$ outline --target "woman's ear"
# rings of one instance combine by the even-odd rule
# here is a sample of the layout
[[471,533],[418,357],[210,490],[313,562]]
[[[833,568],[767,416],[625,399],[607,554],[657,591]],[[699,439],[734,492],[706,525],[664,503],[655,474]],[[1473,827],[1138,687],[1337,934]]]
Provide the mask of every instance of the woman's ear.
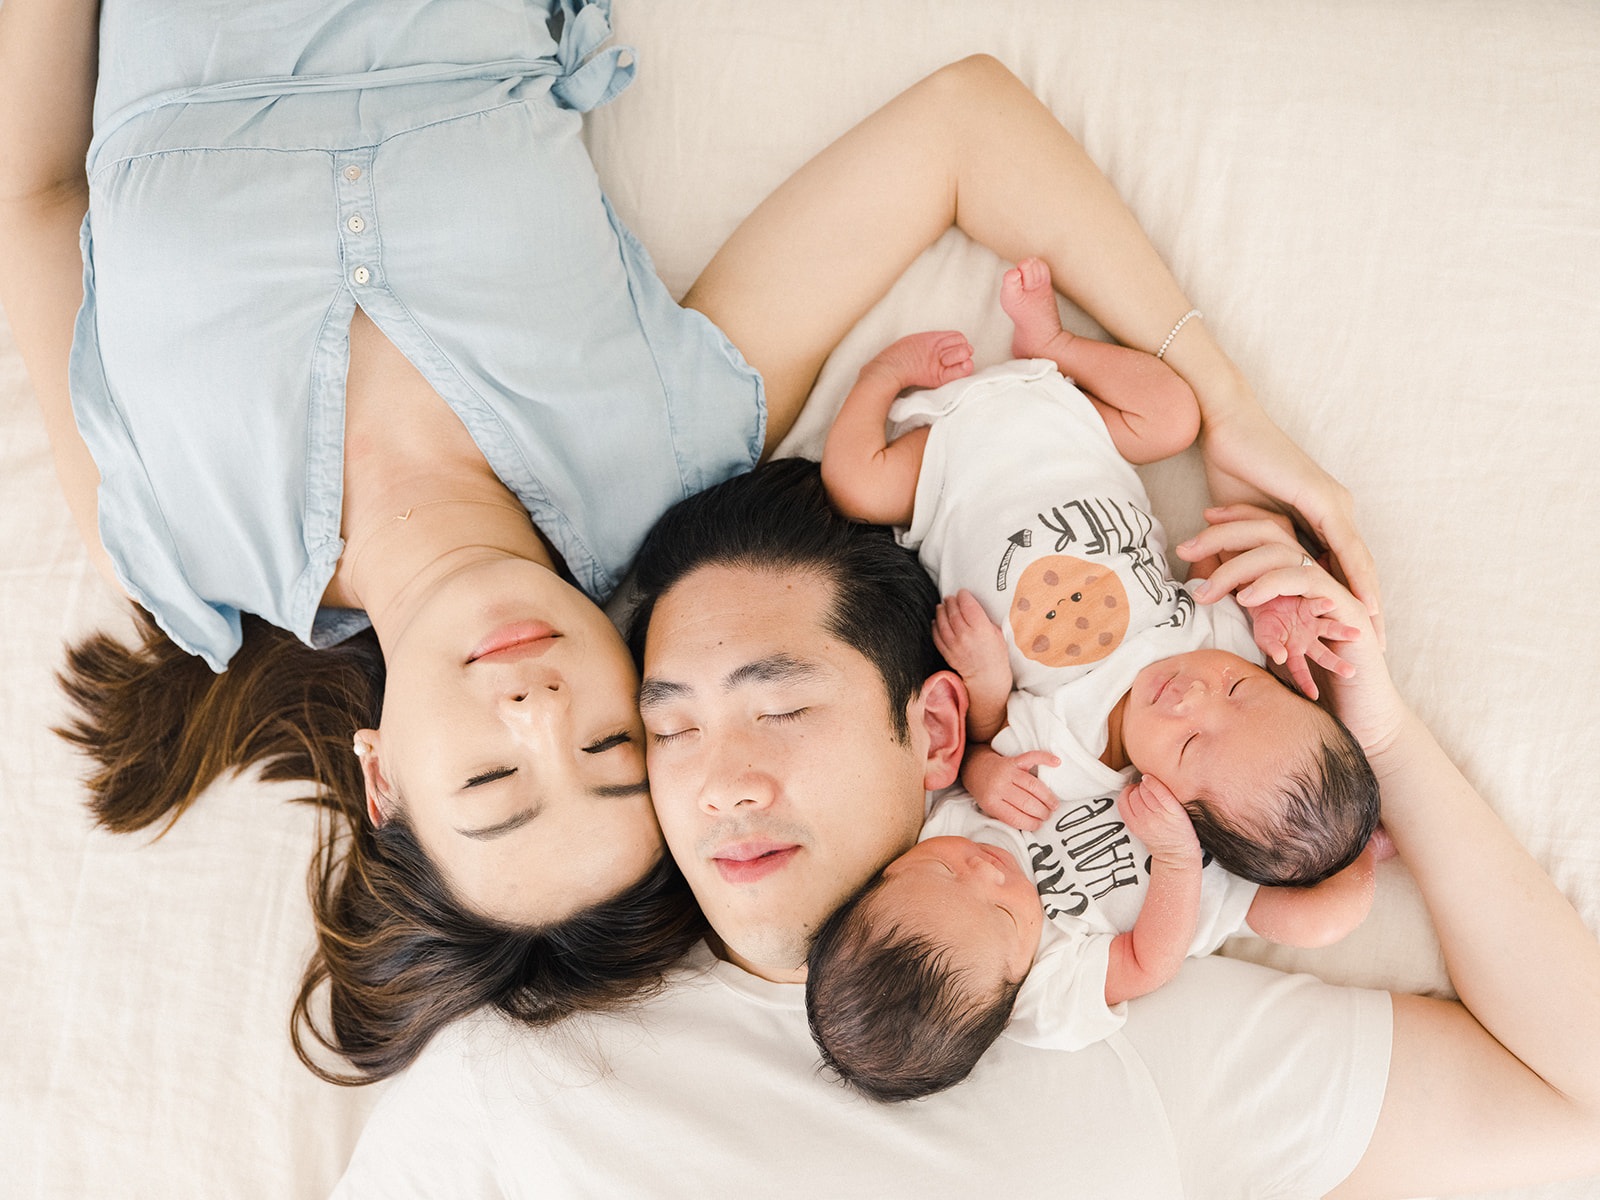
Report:
[[374,828],[380,828],[395,810],[394,794],[383,775],[379,750],[380,736],[377,730],[363,729],[354,734],[354,750],[361,764],[366,796],[367,812]]
[[936,790],[953,784],[958,777],[965,748],[965,723],[968,706],[968,694],[960,676],[946,669],[930,676],[924,683],[915,706],[920,708],[922,731],[928,740],[925,761],[924,790]]

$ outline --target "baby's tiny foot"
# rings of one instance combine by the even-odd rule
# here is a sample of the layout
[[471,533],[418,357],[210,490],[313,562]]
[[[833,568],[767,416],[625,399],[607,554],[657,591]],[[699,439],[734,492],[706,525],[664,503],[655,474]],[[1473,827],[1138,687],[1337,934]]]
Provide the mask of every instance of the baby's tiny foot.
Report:
[[932,331],[902,337],[881,352],[867,365],[887,371],[893,376],[898,388],[911,387],[931,388],[970,374],[973,368],[973,349],[963,334],[955,331]]
[[1012,353],[1015,358],[1056,358],[1061,340],[1070,341],[1073,336],[1062,329],[1048,265],[1038,258],[1028,258],[1004,275],[1001,293],[1001,307],[1014,323]]

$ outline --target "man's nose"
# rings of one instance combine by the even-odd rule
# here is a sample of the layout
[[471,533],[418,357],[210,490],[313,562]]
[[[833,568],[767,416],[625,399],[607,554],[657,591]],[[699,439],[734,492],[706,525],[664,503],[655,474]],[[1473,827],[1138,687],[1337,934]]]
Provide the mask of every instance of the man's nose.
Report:
[[767,808],[778,795],[777,781],[753,753],[754,748],[741,738],[722,738],[708,756],[700,800],[702,811],[710,815],[730,815],[737,811],[753,811]]

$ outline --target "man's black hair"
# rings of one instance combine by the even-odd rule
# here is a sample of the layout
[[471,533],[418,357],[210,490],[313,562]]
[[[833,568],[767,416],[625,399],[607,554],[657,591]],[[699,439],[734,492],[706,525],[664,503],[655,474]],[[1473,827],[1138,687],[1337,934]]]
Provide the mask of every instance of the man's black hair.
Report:
[[640,599],[630,621],[629,646],[642,669],[645,634],[657,599],[690,574],[705,566],[814,572],[833,585],[833,601],[826,617],[826,630],[863,655],[875,667],[887,688],[892,729],[903,743],[909,736],[907,707],[928,677],[946,667],[932,641],[931,626],[940,595],[914,555],[898,545],[890,528],[853,522],[837,513],[828,502],[817,462],[792,457],[768,462],[678,503],[662,517],[644,543],[634,569]]

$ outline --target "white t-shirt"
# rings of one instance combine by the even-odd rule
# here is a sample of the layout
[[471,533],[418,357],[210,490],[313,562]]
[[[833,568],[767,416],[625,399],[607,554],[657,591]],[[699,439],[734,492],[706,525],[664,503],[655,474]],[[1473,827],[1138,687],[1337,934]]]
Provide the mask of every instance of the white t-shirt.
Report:
[[620,1015],[576,1018],[551,1030],[530,1030],[485,1010],[443,1031],[389,1089],[370,1119],[334,1200],[686,1197],[968,1197],[975,1188],[998,1195],[1173,1197],[1320,1196],[1354,1169],[1370,1138],[1383,1097],[1392,1040],[1388,994],[1343,988],[1222,958],[1190,960],[1173,984],[1130,1004],[1125,1028],[1079,1052],[1044,1050],[1001,1039],[962,1085],[918,1102],[882,1106],[824,1078],[806,1025],[802,985],[769,983],[717,960],[702,946],[688,958],[662,994]]
[[[1047,916],[1034,960],[1003,1036],[1044,1048],[1076,1051],[1123,1026],[1128,1003],[1106,1006],[1104,994],[1112,938],[1133,928],[1150,884],[1148,848],[1122,823],[1114,795],[1062,806],[1039,831],[1020,831],[984,815],[964,790],[952,787],[938,797],[920,835],[922,839],[953,834],[1002,848],[1033,877]],[[1258,885],[1230,874],[1208,857],[1202,871],[1200,906],[1188,956],[1211,954],[1242,928]]]

